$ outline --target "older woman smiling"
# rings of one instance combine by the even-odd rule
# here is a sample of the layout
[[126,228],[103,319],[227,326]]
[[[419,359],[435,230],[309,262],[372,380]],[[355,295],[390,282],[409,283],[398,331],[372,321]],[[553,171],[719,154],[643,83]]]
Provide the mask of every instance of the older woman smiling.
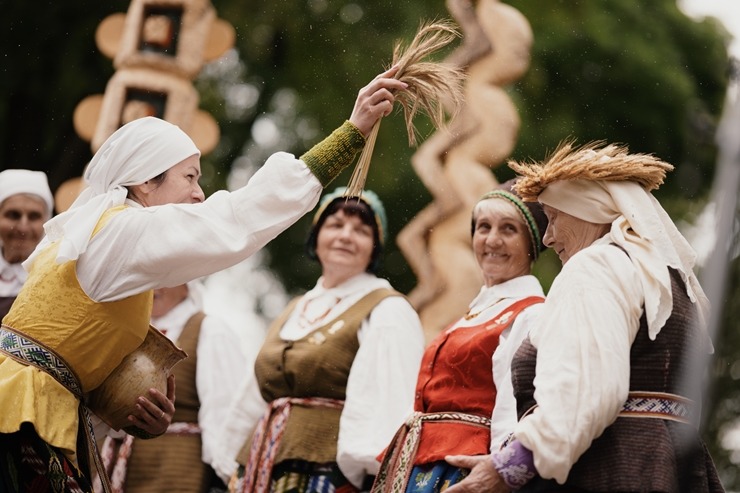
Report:
[[516,424],[516,407],[511,385],[510,362],[519,344],[536,322],[544,296],[540,283],[531,273],[531,265],[542,248],[541,233],[548,224],[539,204],[525,204],[511,188],[512,182],[507,183],[484,195],[473,209],[471,222],[472,248],[480,268],[484,284],[465,315],[435,338],[426,349],[417,380],[413,414],[401,428],[385,453],[383,465],[373,488],[372,492],[438,493],[459,481],[469,472],[467,468],[448,465],[443,458],[450,454],[485,454],[497,450]]

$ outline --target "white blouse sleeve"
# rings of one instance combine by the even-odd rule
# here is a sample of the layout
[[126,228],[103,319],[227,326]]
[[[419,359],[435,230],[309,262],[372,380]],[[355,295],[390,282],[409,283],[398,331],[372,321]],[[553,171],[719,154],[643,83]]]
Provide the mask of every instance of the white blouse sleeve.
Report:
[[496,397],[491,422],[491,452],[497,451],[502,443],[513,431],[517,422],[517,408],[513,390],[511,370],[511,363],[514,355],[532,327],[537,324],[544,304],[538,303],[528,307],[518,315],[510,329],[501,334],[499,344],[492,357],[493,376],[496,389]]
[[111,301],[121,299],[149,289],[178,285],[231,266],[245,259],[265,245],[315,206],[322,190],[321,184],[304,163],[289,153],[273,154],[244,187],[233,192],[218,191],[201,204],[171,204],[147,208],[131,207],[113,217],[90,242],[87,250],[78,260],[77,273],[81,286],[94,301]]
[[227,484],[232,475],[236,472],[238,466],[236,459],[243,446],[250,438],[259,421],[267,410],[267,404],[262,397],[253,367],[239,387],[232,399],[226,404],[228,408],[225,419],[220,423],[216,450],[212,450],[213,456],[211,464],[217,475]]
[[394,296],[385,299],[377,305],[363,325],[360,338],[360,346],[352,366],[348,380],[345,405],[340,420],[337,461],[342,472],[355,486],[360,487],[365,475],[376,475],[380,464],[376,458],[386,447],[399,427],[413,410],[414,392],[424,346],[424,335],[418,315],[404,298]]
[[643,297],[635,269],[628,256],[619,248],[608,244],[588,247],[575,255],[566,263],[552,285],[542,311],[540,323],[530,331],[531,342],[537,349],[536,376],[534,382],[537,408],[517,424],[515,437],[533,453],[535,467],[542,478],[553,478],[561,484],[565,481],[572,466],[591,444],[615,419],[628,395],[630,372],[630,349],[639,328]]
[[200,407],[198,417],[198,422],[201,429],[202,449],[202,458],[205,463],[212,464],[218,448],[221,447],[219,433],[228,416],[230,403],[236,389],[241,388],[251,369],[237,333],[225,321],[208,314],[204,319],[201,328],[197,349],[196,383]]

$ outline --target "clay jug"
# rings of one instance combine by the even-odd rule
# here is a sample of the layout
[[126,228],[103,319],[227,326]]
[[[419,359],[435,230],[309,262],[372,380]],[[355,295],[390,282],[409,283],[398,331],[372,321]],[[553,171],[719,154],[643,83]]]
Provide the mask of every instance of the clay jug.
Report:
[[127,433],[138,436],[147,434],[131,424],[127,417],[134,412],[136,400],[140,396],[148,397],[148,389],[156,388],[166,395],[167,379],[173,366],[186,357],[186,353],[155,328],[150,326],[144,341],[138,348],[124,358],[103,383],[88,394],[87,407],[114,430],[124,429]]

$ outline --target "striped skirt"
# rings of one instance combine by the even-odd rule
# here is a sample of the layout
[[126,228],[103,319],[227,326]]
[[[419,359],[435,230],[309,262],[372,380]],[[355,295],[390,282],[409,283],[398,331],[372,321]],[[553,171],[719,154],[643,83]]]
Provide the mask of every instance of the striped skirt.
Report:
[[75,466],[56,448],[49,445],[41,439],[31,424],[23,424],[18,432],[7,434],[0,433],[0,492],[5,493],[92,493],[92,488],[89,482]]

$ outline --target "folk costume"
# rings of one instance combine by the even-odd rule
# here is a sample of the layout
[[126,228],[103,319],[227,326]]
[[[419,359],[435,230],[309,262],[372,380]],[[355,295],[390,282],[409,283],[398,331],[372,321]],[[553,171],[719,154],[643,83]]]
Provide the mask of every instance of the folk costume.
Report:
[[[25,264],[30,276],[5,320],[0,337],[0,450],[7,459],[0,462],[0,480],[4,491],[22,491],[39,482],[53,483],[57,491],[90,491],[86,444],[94,444],[84,396],[97,387],[129,353],[141,344],[148,330],[153,288],[182,284],[240,262],[259,249],[315,205],[323,187],[347,165],[364,144],[364,137],[349,121],[299,159],[287,153],[273,154],[246,186],[232,193],[221,191],[199,204],[172,204],[145,208],[128,199],[126,186],[143,183],[198,152],[191,139],[176,126],[155,118],[142,118],[125,125],[105,141],[88,166],[85,175],[88,186],[68,210],[45,223],[46,236]],[[33,468],[24,465],[28,454],[39,455]]]
[[176,491],[207,492],[214,483],[214,474],[210,465],[219,446],[217,433],[226,417],[234,389],[238,388],[247,369],[245,363],[246,358],[237,333],[216,316],[203,313],[202,286],[198,281],[189,282],[187,297],[161,317],[152,318],[151,323],[190,355],[173,368],[177,386],[177,405],[173,420],[165,434],[156,440],[139,440],[122,432],[110,432],[100,451],[114,490],[129,493],[138,493]]
[[712,460],[695,428],[700,393],[695,376],[701,373],[697,364],[712,346],[704,327],[708,302],[693,273],[694,253],[650,191],[658,187],[671,166],[649,155],[631,155],[621,146],[594,144],[575,150],[567,143],[542,165],[511,163],[511,167],[524,176],[517,187],[523,195],[590,223],[611,225],[608,234],[571,256],[553,283],[543,308],[541,323],[533,329],[513,360],[513,381],[520,419],[509,444],[493,456],[494,465],[508,485],[521,491],[590,491],[723,492]]
[[[418,316],[406,300],[393,290],[388,282],[368,273],[363,273],[332,289],[325,289],[320,278],[315,287],[286,310],[273,324],[255,363],[255,384],[262,396],[261,408],[269,403],[263,419],[273,421],[286,405],[291,407],[276,454],[270,463],[277,468],[282,462],[297,461],[315,464],[317,468],[329,468],[335,476],[343,476],[346,487],[360,489],[367,477],[377,472],[377,456],[412,407],[413,377],[417,371],[424,343]],[[256,432],[239,458],[244,466],[244,475],[253,468],[261,467],[255,473],[274,474],[263,481],[279,482],[273,471],[263,469]],[[253,485],[254,490],[244,489],[246,480],[241,479],[242,490],[234,486],[233,491],[294,491],[285,486]],[[231,421],[247,430],[257,427],[257,423]],[[315,491],[302,488],[296,491]]]
[[470,313],[476,316],[461,319],[434,339],[426,349],[417,381],[413,414],[395,437],[385,454],[382,470],[372,491],[430,491],[439,491],[463,478],[466,472],[444,463],[445,455],[471,455],[486,454],[497,445],[501,433],[492,433],[492,417],[497,415],[499,403],[503,403],[501,415],[497,417],[496,429],[510,431],[516,422],[514,411],[513,398],[501,389],[499,393],[493,376],[497,369],[503,375],[508,373],[508,362],[505,354],[514,350],[538,318],[538,313],[545,294],[535,276],[522,276],[492,287],[484,287],[470,306]]
[[[484,285],[464,316],[436,337],[426,348],[417,380],[413,413],[398,431],[384,454],[381,469],[372,488],[373,492],[437,493],[462,480],[469,471],[448,464],[443,460],[446,455],[483,455],[498,449],[516,424],[516,406],[511,385],[510,363],[515,352],[531,328],[537,323],[544,295],[540,282],[533,275],[524,275],[490,286]],[[525,205],[511,190],[509,182],[483,196],[481,200],[496,198],[513,203],[529,233],[533,259],[542,248],[540,232],[546,227],[546,219],[537,205]]]
[[[53,197],[48,182],[46,174],[42,172],[22,169],[8,169],[0,173],[0,205],[9,197],[20,194],[28,194],[36,196],[46,204],[46,218],[50,217],[53,210]],[[7,262],[0,242],[0,266],[0,321],[7,314],[27,277],[27,273],[20,262]]]
[[[226,452],[223,470],[227,471],[240,465],[230,484],[230,492],[310,493],[367,491],[380,465],[376,458],[412,407],[414,378],[417,372],[424,345],[424,336],[418,316],[412,306],[384,280],[364,271],[332,288],[326,288],[321,277],[314,288],[288,306],[272,325],[255,363],[255,376],[228,425],[224,438]],[[367,191],[362,197],[372,209],[382,240],[385,230],[385,214],[379,201]],[[332,200],[343,200],[340,190],[324,197],[315,217],[315,222]]]

